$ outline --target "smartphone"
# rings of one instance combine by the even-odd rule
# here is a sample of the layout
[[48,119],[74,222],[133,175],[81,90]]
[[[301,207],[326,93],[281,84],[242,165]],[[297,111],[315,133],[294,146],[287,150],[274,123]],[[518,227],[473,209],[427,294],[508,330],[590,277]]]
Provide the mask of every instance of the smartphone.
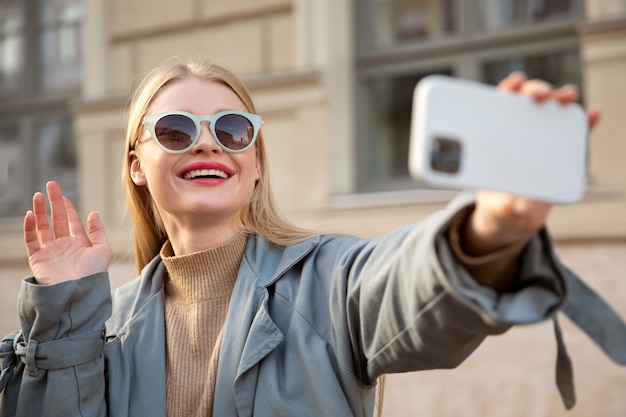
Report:
[[441,75],[430,75],[420,80],[414,89],[409,156],[409,172],[415,180],[431,188],[456,189],[489,189],[557,204],[574,203],[582,198],[586,185],[588,123],[585,111],[576,103],[564,105],[554,100],[539,102],[517,93],[500,91],[494,86]]

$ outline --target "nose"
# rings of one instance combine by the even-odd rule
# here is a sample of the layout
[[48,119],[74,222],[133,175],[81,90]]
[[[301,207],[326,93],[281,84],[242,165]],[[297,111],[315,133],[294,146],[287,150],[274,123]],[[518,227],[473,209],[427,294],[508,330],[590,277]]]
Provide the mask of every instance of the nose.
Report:
[[209,127],[207,123],[201,123],[201,128],[200,135],[197,142],[194,146],[191,151],[195,153],[211,152],[216,153],[222,152],[222,148],[218,145],[216,141],[213,137],[210,131]]

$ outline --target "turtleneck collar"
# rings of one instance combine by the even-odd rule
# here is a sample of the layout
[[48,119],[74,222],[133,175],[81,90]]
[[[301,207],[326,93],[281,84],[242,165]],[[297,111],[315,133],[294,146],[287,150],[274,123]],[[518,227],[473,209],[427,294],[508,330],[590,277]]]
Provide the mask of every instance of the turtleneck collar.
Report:
[[175,256],[169,239],[163,246],[160,253],[162,259],[168,273],[168,278],[165,285],[165,295],[172,301],[178,303],[192,303],[221,297],[229,296],[232,292],[239,268],[245,249],[247,238],[246,234],[237,234],[233,239],[222,246],[180,256]]

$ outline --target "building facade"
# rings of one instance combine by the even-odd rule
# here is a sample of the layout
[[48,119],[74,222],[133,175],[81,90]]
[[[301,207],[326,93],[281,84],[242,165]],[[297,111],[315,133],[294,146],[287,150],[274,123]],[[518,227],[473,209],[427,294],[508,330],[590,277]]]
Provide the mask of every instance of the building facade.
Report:
[[[408,137],[413,87],[423,75],[441,73],[494,84],[514,69],[559,85],[567,82],[579,85],[584,105],[602,108],[603,119],[591,135],[589,149],[588,190],[580,204],[555,207],[548,222],[561,257],[626,318],[626,219],[626,120],[623,109],[626,97],[626,0],[176,0],[0,0],[0,292],[0,329],[4,333],[18,325],[14,307],[20,279],[28,273],[20,223],[34,191],[42,190],[46,180],[57,179],[84,215],[97,208],[104,221],[116,256],[110,272],[114,286],[134,278],[129,228],[119,181],[124,144],[124,111],[132,87],[147,71],[172,56],[206,55],[240,75],[249,87],[263,120],[272,178],[280,205],[291,220],[304,227],[373,236],[417,221],[443,206],[454,193],[421,188],[409,178],[407,168]],[[388,379],[383,415],[489,416],[622,416],[626,414],[626,370],[611,363],[579,330],[562,319],[576,372],[579,400],[575,410],[565,413],[553,382],[556,350],[548,323],[519,329],[488,340],[460,369],[393,376]]]

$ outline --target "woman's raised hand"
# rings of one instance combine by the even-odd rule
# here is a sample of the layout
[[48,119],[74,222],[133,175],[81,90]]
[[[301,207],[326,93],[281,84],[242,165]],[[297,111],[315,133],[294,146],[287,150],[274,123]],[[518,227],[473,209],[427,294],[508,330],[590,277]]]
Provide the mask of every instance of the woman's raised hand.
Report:
[[111,251],[102,222],[97,212],[90,212],[87,219],[87,233],[75,208],[69,199],[63,196],[58,183],[51,181],[46,184],[46,188],[51,210],[50,217],[52,225],[48,218],[45,196],[41,193],[36,193],[33,198],[33,210],[27,212],[24,221],[24,240],[32,273],[39,284],[48,285],[70,280],[97,273],[107,271],[111,258]]

